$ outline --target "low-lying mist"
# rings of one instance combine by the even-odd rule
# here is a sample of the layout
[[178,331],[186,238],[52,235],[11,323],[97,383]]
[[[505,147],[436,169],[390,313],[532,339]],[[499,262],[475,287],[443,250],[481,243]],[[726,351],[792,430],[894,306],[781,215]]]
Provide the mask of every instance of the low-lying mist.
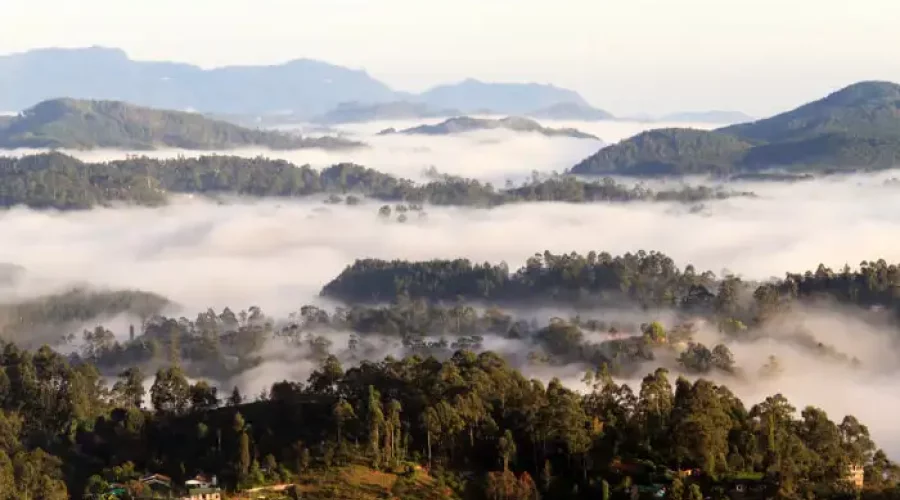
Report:
[[835,268],[869,259],[900,260],[897,231],[900,225],[900,201],[895,187],[882,185],[872,178],[851,177],[785,185],[760,183],[746,188],[757,192],[758,198],[737,198],[707,203],[702,210],[668,203],[595,204],[525,203],[489,209],[425,207],[427,218],[411,218],[407,223],[380,220],[377,213],[380,203],[369,201],[357,206],[326,205],[320,200],[238,200],[214,203],[197,198],[180,198],[163,208],[107,208],[76,212],[33,211],[19,208],[1,213],[0,226],[6,241],[0,249],[0,262],[21,266],[26,270],[14,284],[0,288],[5,296],[34,296],[79,282],[114,288],[138,289],[158,293],[193,310],[234,305],[258,304],[274,315],[310,301],[326,283],[357,258],[407,259],[412,260],[465,257],[477,262],[506,262],[514,269],[536,252],[603,251],[618,254],[641,249],[663,251],[682,267],[691,263],[699,270],[730,271],[754,280],[815,268],[820,262]]
[[[183,196],[162,208],[117,207],[73,212],[39,211],[16,208],[0,214],[4,245],[0,246],[0,262],[22,267],[16,279],[0,282],[0,296],[5,302],[35,297],[80,285],[113,289],[136,289],[160,294],[180,305],[172,314],[190,317],[208,309],[261,307],[269,316],[282,320],[304,304],[323,303],[317,292],[358,257],[417,260],[465,257],[474,261],[505,262],[515,269],[536,252],[605,251],[614,255],[639,250],[659,250],[672,257],[681,268],[689,264],[721,275],[730,271],[752,280],[813,269],[821,262],[835,269],[870,259],[900,260],[900,199],[897,186],[884,181],[897,173],[888,172],[875,175],[837,176],[795,183],[735,183],[731,188],[756,192],[757,198],[736,198],[706,203],[701,209],[666,203],[593,204],[527,203],[489,209],[424,207],[427,217],[403,222],[378,218],[380,203],[368,200],[357,206],[324,205],[321,198],[211,201]],[[823,407],[834,419],[851,412],[870,427],[874,438],[895,457],[900,456],[900,435],[893,426],[892,414],[900,405],[900,397],[891,386],[900,371],[895,340],[898,328],[890,321],[874,321],[872,312],[821,307],[793,311],[762,338],[742,341],[724,337],[712,326],[699,325],[695,338],[709,347],[722,342],[733,352],[742,375],[708,374],[751,402],[780,391],[799,409],[808,404]],[[394,151],[387,142],[344,159],[414,178],[429,164],[443,172],[490,179],[526,174],[531,168],[548,171],[585,154],[568,146],[557,150],[560,139],[520,138],[479,145],[470,136],[428,140],[429,151],[416,151],[407,138],[399,138]],[[304,380],[316,365],[310,346],[285,349],[280,340],[271,340],[260,352],[263,363],[219,383],[225,392],[235,383],[251,396],[281,379]],[[578,381],[589,366],[576,362],[566,365],[533,363],[527,355],[536,348],[531,341],[484,334],[481,347],[498,351],[529,375],[544,380],[557,376],[573,387],[585,387]],[[348,347],[351,332],[329,331],[330,348],[348,364],[408,352],[397,337],[369,335],[353,353]],[[847,363],[825,355],[782,332],[793,332],[799,323],[812,332],[815,339],[860,363]],[[672,312],[598,311],[598,317],[627,316],[637,322],[660,320],[669,328],[676,320]],[[321,151],[302,151],[291,162],[329,164],[339,159]],[[678,371],[677,356],[662,353],[642,370],[646,374],[661,365]],[[133,317],[98,318],[122,338]],[[572,311],[518,311],[519,315],[545,322],[552,316],[567,317]],[[768,378],[759,374],[772,355],[779,359],[780,374]],[[78,154],[87,159],[107,158],[108,151]],[[602,341],[604,332],[589,335],[592,341]],[[610,142],[609,135],[586,128]],[[637,391],[640,380],[626,380]]]
[[[733,373],[714,370],[699,375],[678,362],[678,354],[684,350],[684,341],[655,347],[655,359],[640,361],[634,375],[618,379],[639,393],[642,377],[659,367],[669,368],[671,383],[679,374],[691,379],[703,377],[725,385],[744,401],[757,402],[777,393],[783,394],[799,411],[808,405],[823,408],[834,420],[850,413],[868,425],[874,440],[892,456],[900,456],[900,436],[895,427],[892,415],[900,405],[900,398],[893,389],[894,380],[900,373],[897,326],[891,321],[858,309],[840,309],[809,306],[798,308],[783,316],[752,339],[735,338],[700,320],[695,322],[691,340],[709,346],[723,344],[733,353],[736,368]],[[317,368],[317,356],[310,344],[287,343],[281,338],[269,342],[261,351],[262,363],[219,384],[225,392],[235,385],[245,394],[257,395],[281,379],[304,380]],[[545,352],[536,337],[512,338],[484,332],[479,339],[477,350],[490,350],[499,354],[527,376],[547,382],[555,377],[571,388],[580,391],[590,390],[582,380],[584,373],[598,368],[578,361],[566,364],[533,358],[533,354]],[[363,360],[379,360],[387,356],[401,357],[419,352],[407,345],[397,336],[352,333],[325,329],[311,332],[330,339],[329,352],[336,355],[347,368]],[[610,321],[630,321],[634,314],[614,311],[594,311],[590,316]],[[436,351],[447,356],[453,351],[454,336],[433,335],[425,339],[425,343],[447,342]],[[668,312],[648,313],[643,320],[661,319],[668,330],[676,327],[674,316]],[[612,338],[609,333],[595,332],[585,336],[585,342],[599,344]],[[529,311],[510,311],[519,318],[537,320]],[[805,334],[813,335],[822,346],[804,343]],[[628,334],[618,334],[616,338],[628,338]],[[356,345],[348,347],[354,337]]]
[[[264,149],[242,149],[216,152],[247,157],[263,156],[284,159],[298,165],[308,164],[319,169],[341,162],[357,163],[383,172],[418,181],[426,180],[423,172],[432,166],[443,173],[471,178],[493,183],[501,188],[507,180],[518,182],[529,177],[534,170],[543,173],[562,172],[598,150],[602,146],[597,141],[559,137],[550,138],[537,134],[512,132],[500,130],[482,131],[450,136],[410,136],[402,135],[376,136],[377,132],[387,127],[404,128],[426,123],[439,123],[440,120],[374,122],[335,127],[349,138],[367,143],[369,148],[338,150],[308,149],[289,151],[275,151]],[[573,127],[599,136],[606,143],[615,142],[644,130],[662,125],[636,122],[563,122],[543,121],[544,125],[551,127]],[[129,155],[138,155],[159,158],[190,157],[211,153],[207,152],[169,149],[150,151],[117,151],[109,150],[61,151],[85,161],[102,161],[122,159]],[[12,154],[21,155],[39,152],[35,150],[16,150]],[[696,125],[701,129],[709,125]]]

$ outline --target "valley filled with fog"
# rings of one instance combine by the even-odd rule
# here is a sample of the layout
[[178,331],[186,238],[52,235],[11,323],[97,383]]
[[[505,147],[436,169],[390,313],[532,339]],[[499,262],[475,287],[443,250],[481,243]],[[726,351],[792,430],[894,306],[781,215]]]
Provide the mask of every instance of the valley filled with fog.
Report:
[[47,0],[0,7],[11,35],[0,43],[0,500],[252,500],[900,500],[900,199],[900,67],[871,49],[900,43],[890,6],[764,3],[739,12],[723,2],[643,2],[518,2],[336,2],[124,2]]
[[[77,287],[95,290],[133,290],[157,294],[170,302],[158,311],[166,316],[191,318],[207,310],[260,308],[276,329],[295,321],[302,305],[315,305],[329,311],[347,305],[319,295],[323,287],[357,259],[416,260],[467,258],[476,263],[506,264],[514,272],[536,253],[607,252],[614,256],[642,250],[664,252],[682,269],[691,264],[699,272],[710,270],[718,280],[733,274],[750,283],[812,270],[820,263],[836,270],[870,260],[900,261],[900,187],[891,182],[894,171],[873,174],[835,175],[795,182],[730,182],[728,187],[756,195],[697,203],[520,203],[491,208],[422,206],[423,215],[403,221],[377,215],[384,202],[366,199],[355,205],[325,203],[325,197],[271,198],[176,196],[164,207],[117,206],[70,212],[17,207],[0,214],[0,262],[19,267],[0,287],[0,296],[8,303],[24,302]],[[889,390],[900,371],[895,319],[866,309],[825,303],[794,307],[756,339],[739,341],[719,333],[715,325],[672,309],[636,307],[571,307],[548,303],[503,307],[514,318],[545,325],[553,318],[586,317],[625,324],[626,335],[641,335],[636,325],[658,321],[668,329],[692,323],[692,342],[728,346],[743,374],[706,373],[753,402],[780,392],[799,408],[810,403],[838,416],[851,412],[869,425],[874,437],[894,456],[900,455],[900,437],[887,410],[900,408],[900,396]],[[418,181],[428,179],[427,168],[501,185],[562,171],[601,147],[596,141],[490,131],[446,137],[376,136],[378,131],[440,120],[335,126],[341,133],[369,144],[366,149],[336,152],[318,150],[280,151],[246,150],[220,152],[250,157],[261,155],[319,167],[348,161]],[[362,352],[347,345],[359,332],[312,326],[299,341],[269,337],[252,352],[259,359],[250,367],[215,380],[223,393],[235,386],[254,395],[283,379],[304,380],[317,368],[322,352],[314,337],[327,339],[325,349],[348,364],[414,352],[396,337],[367,334]],[[584,361],[535,363],[530,355],[545,348],[532,338],[514,338],[478,331],[478,348],[500,353],[525,374],[546,381],[558,376],[570,387],[582,390],[581,374],[596,367]],[[122,342],[128,342],[128,329],[149,319],[122,312],[59,325],[40,340],[46,342],[71,333],[74,337],[55,346],[63,352],[80,352],[81,332],[103,324]],[[544,124],[574,127],[613,143],[657,124],[605,121]],[[165,158],[198,155],[198,151],[168,150],[132,152],[102,151],[67,152],[85,161],[103,161],[137,155]],[[660,365],[686,375],[675,353],[662,353],[642,363],[641,375],[622,379],[637,388],[642,376]],[[813,332],[819,344],[860,364],[838,363],[795,341],[797,330]],[[774,355],[782,365],[776,377],[757,376]],[[584,341],[602,344],[613,338],[599,330]],[[654,180],[644,182],[653,186],[686,182]],[[443,334],[436,334],[424,340],[438,343]],[[715,179],[697,178],[690,181],[717,183]]]
[[[260,155],[287,160],[298,165],[306,164],[320,168],[343,162],[352,162],[387,173],[420,181],[426,169],[433,167],[442,173],[481,180],[502,187],[507,180],[519,181],[529,178],[534,170],[546,174],[564,171],[579,161],[595,152],[604,144],[616,142],[645,130],[661,127],[686,126],[704,129],[711,128],[711,124],[697,124],[619,121],[604,121],[590,122],[541,120],[544,126],[558,128],[569,127],[598,136],[603,142],[562,137],[546,137],[533,133],[520,133],[504,130],[482,131],[446,136],[379,136],[378,132],[390,128],[399,130],[423,124],[440,123],[444,118],[383,121],[325,127],[298,124],[273,127],[280,130],[317,136],[326,135],[346,137],[364,142],[371,147],[356,150],[340,151],[313,149],[274,151],[258,148],[241,148],[219,152],[247,157]],[[60,150],[85,161],[104,161],[124,158],[130,155],[144,155],[155,158],[174,158],[180,156],[199,156],[210,152],[193,150],[163,149],[147,151],[96,150]],[[21,149],[6,153],[20,155],[35,153],[34,149]]]

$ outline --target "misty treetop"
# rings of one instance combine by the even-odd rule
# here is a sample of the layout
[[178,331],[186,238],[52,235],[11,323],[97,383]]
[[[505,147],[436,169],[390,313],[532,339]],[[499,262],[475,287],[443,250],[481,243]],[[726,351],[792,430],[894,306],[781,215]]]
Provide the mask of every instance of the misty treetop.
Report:
[[[161,364],[187,362],[190,375],[226,380],[259,366],[265,359],[263,348],[275,341],[279,351],[319,359],[342,352],[349,359],[369,359],[391,352],[442,357],[457,349],[484,350],[487,336],[512,340],[531,363],[557,365],[584,363],[594,366],[607,365],[614,376],[630,376],[663,358],[674,359],[685,373],[711,373],[751,378],[761,369],[777,371],[778,359],[768,367],[739,365],[729,351],[728,342],[754,342],[778,334],[779,341],[831,363],[857,368],[860,361],[830,345],[802,323],[783,321],[801,306],[823,300],[861,307],[867,314],[888,316],[898,311],[894,292],[900,271],[884,261],[865,262],[855,271],[848,267],[836,272],[826,267],[764,283],[747,282],[733,276],[720,277],[687,266],[682,272],[665,254],[640,252],[614,257],[608,254],[547,254],[534,256],[523,268],[511,273],[505,265],[473,264],[466,260],[413,263],[369,260],[357,262],[324,288],[323,294],[349,302],[331,312],[309,304],[287,318],[266,316],[257,305],[245,310],[204,311],[192,319],[178,315],[178,306],[157,295],[142,292],[75,289],[65,293],[5,304],[0,309],[4,323],[0,335],[25,347],[36,348],[44,344],[76,353],[110,375],[129,367],[153,369]],[[535,305],[567,308],[573,316],[549,319],[515,311]],[[694,337],[699,328],[719,331],[724,345],[702,345]],[[129,331],[111,330],[102,324],[114,315],[130,317],[133,325]],[[660,310],[673,313],[665,327],[655,321]],[[632,320],[621,322],[614,310],[633,310]],[[370,302],[392,302],[388,305],[370,306]]]
[[825,298],[866,307],[881,306],[900,312],[900,305],[895,292],[900,283],[900,267],[882,260],[862,262],[856,270],[846,266],[837,271],[820,264],[816,270],[803,273],[786,273],[785,278],[761,283],[746,282],[733,275],[718,277],[710,271],[699,272],[691,264],[680,270],[665,253],[640,251],[615,257],[606,252],[555,254],[547,251],[533,255],[520,269],[511,271],[507,264],[474,263],[466,259],[412,262],[399,260],[360,259],[356,261],[323,288],[322,295],[354,303],[373,303],[420,298],[435,301],[475,300],[490,303],[559,303],[587,307],[600,305],[611,306],[630,304],[646,308],[672,308],[699,313],[706,311],[720,311],[745,321],[774,314],[795,300]]
[[[418,464],[428,466],[452,498],[596,498],[630,498],[631,486],[674,492],[691,491],[721,499],[742,483],[768,493],[757,498],[848,498],[857,494],[846,478],[851,466],[864,467],[864,498],[897,498],[900,471],[874,443],[866,427],[850,415],[836,422],[816,407],[799,411],[778,393],[749,408],[724,386],[677,377],[677,372],[737,381],[754,376],[778,377],[784,360],[772,358],[754,374],[724,345],[766,335],[765,324],[795,300],[825,295],[836,300],[863,305],[891,305],[899,268],[880,260],[837,271],[824,267],[760,286],[677,267],[665,254],[639,252],[618,257],[602,254],[535,255],[524,269],[511,274],[501,266],[473,266],[463,261],[444,263],[433,276],[424,262],[418,274],[427,277],[461,274],[468,280],[490,278],[495,270],[520,283],[513,290],[552,288],[554,283],[596,275],[597,289],[612,290],[616,277],[635,286],[622,292],[669,301],[665,287],[681,283],[691,300],[673,303],[714,321],[726,343],[708,347],[694,340],[692,324],[632,323],[582,316],[540,323],[497,308],[478,310],[456,297],[444,306],[404,294],[394,304],[376,307],[354,304],[331,311],[308,305],[282,321],[265,315],[260,308],[201,312],[193,319],[152,315],[128,338],[101,326],[84,332],[76,353],[66,357],[45,346],[31,353],[11,343],[0,343],[0,487],[0,498],[63,498],[79,492],[102,494],[114,483],[138,491],[143,473],[163,473],[180,482],[200,472],[217,475],[228,489],[297,480],[362,466],[403,477]],[[498,354],[484,349],[487,335],[515,340],[531,351],[521,368],[578,363],[596,367],[584,379],[588,391],[579,394],[556,379],[547,384],[527,379]],[[271,341],[285,360],[311,362],[320,367],[305,380],[286,380],[251,398],[223,382],[262,368]],[[831,362],[851,362],[815,339],[815,333],[781,331],[777,337]],[[402,358],[386,357],[378,340],[388,338],[402,344]],[[615,382],[613,376],[639,376],[650,371],[637,388]],[[654,358],[664,354],[677,363],[669,369],[654,367]],[[337,332],[351,333],[346,348],[334,344]],[[154,385],[146,392],[141,381],[155,372]],[[101,317],[115,310],[105,306],[88,313]],[[118,375],[116,383],[107,385],[102,377]],[[517,491],[516,496],[497,496],[499,491]],[[575,265],[586,272],[570,274]]]
[[[678,377],[673,384],[666,370],[660,369],[644,377],[638,388],[616,383],[602,368],[586,376],[587,392],[573,392],[555,378],[546,384],[526,378],[494,353],[459,351],[444,360],[417,356],[364,363],[346,370],[336,358],[327,356],[306,380],[279,382],[251,401],[237,389],[222,392],[204,380],[189,382],[178,365],[157,369],[151,389],[145,392],[141,370],[124,370],[112,386],[105,385],[91,362],[72,363],[46,347],[34,353],[4,344],[0,364],[0,498],[62,499],[82,494],[104,495],[114,482],[138,496],[143,474],[160,472],[178,483],[199,473],[215,474],[227,489],[291,481],[357,464],[386,473],[409,474],[422,464],[440,477],[448,498],[480,500],[498,498],[630,498],[633,485],[675,491],[690,489],[720,498],[748,480],[778,498],[846,498],[857,493],[846,475],[852,465],[864,468],[867,488],[860,493],[866,498],[896,498],[898,469],[874,443],[865,425],[850,415],[835,422],[821,409],[808,407],[799,412],[779,393],[748,407],[725,386]],[[497,495],[512,481],[518,496]]]
[[642,251],[614,257],[608,253],[591,251],[587,255],[542,253],[533,255],[519,270],[511,271],[506,264],[474,263],[466,259],[415,262],[368,259],[357,260],[323,288],[323,295],[353,302],[394,301],[401,297],[446,301],[458,299],[497,301],[524,301],[541,299],[576,300],[581,296],[605,296],[612,301],[623,298],[647,305],[675,305],[696,287],[714,287],[714,276],[710,273],[697,274],[691,265],[683,272],[676,267],[674,261],[663,253]]
[[[357,305],[329,310],[307,304],[286,319],[267,316],[256,306],[237,312],[225,307],[220,313],[209,309],[193,318],[155,315],[140,321],[137,331],[133,325],[128,334],[98,326],[79,335],[57,333],[52,346],[74,352],[72,359],[88,360],[110,377],[129,366],[151,370],[164,363],[183,364],[189,376],[226,380],[254,370],[275,358],[321,360],[332,354],[351,362],[382,357],[386,352],[445,358],[460,348],[480,352],[498,338],[515,347],[518,360],[527,355],[527,366],[561,367],[577,364],[607,366],[611,375],[619,377],[638,376],[640,371],[663,366],[689,374],[716,374],[745,381],[777,376],[784,366],[775,354],[764,364],[743,364],[732,355],[729,345],[766,340],[832,365],[864,369],[864,363],[817,338],[818,333],[799,322],[786,322],[783,314],[776,329],[768,329],[771,316],[754,318],[745,324],[740,318],[746,313],[738,310],[711,312],[707,317],[690,314],[676,317],[665,326],[647,313],[645,323],[622,319],[613,312],[599,311],[547,319],[493,307],[481,311],[469,304],[435,305],[421,299],[377,307]],[[697,333],[719,330],[718,343],[708,346],[696,340]],[[66,325],[37,323],[35,327],[65,331]],[[39,345],[36,339],[24,338],[22,345]]]
[[608,179],[598,182],[588,182],[569,177],[534,178],[520,186],[497,190],[491,184],[432,172],[433,180],[420,184],[354,164],[342,163],[320,170],[263,157],[247,158],[220,155],[162,160],[140,157],[108,162],[83,162],[59,152],[18,157],[0,157],[0,206],[24,205],[35,208],[85,209],[119,202],[153,206],[165,204],[170,194],[182,193],[207,195],[228,194],[261,197],[301,197],[317,195],[354,193],[381,201],[488,207],[517,202],[548,201],[577,203],[649,201],[693,203],[753,194],[703,186],[684,186],[677,189],[655,192],[641,185],[629,187]]
[[138,320],[151,318],[161,313],[168,307],[174,305],[165,298],[152,293],[130,290],[100,290],[84,288],[73,288],[69,290],[38,297],[0,303],[0,338],[16,342],[21,345],[38,347],[46,343],[53,344],[59,341],[63,335],[73,333],[67,330],[73,326],[119,315],[127,315]]
[[13,117],[0,122],[0,149],[34,148],[91,149],[101,148],[131,150],[154,149],[158,147],[180,148],[194,150],[217,150],[244,147],[264,147],[275,149],[321,148],[332,149],[359,147],[364,144],[338,138],[306,138],[279,132],[245,128],[227,122],[210,119],[198,114],[141,107],[117,101],[83,100],[64,98],[44,101]]
[[572,172],[577,174],[666,175],[708,174],[726,175],[757,172],[761,170],[784,168],[794,171],[856,170],[878,168],[893,168],[900,163],[900,85],[888,82],[860,82],[841,89],[821,99],[766,119],[726,127],[711,131],[684,129],[652,130],[602,149],[573,167]]

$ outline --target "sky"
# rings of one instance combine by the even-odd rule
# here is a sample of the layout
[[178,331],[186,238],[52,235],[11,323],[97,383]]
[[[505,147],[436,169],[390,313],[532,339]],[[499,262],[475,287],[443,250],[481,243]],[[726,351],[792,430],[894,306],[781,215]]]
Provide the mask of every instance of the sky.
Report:
[[589,0],[211,0],[155,0],[151,2],[112,0],[0,0],[0,54],[42,47],[78,47],[98,45],[122,48],[134,59],[185,61],[207,67],[235,64],[274,64],[297,58],[311,58],[365,70],[398,90],[420,91],[433,85],[474,77],[482,80],[549,83],[577,90],[594,105],[618,114],[661,113],[686,110],[737,109],[759,117],[781,111],[856,81],[872,79],[900,81],[900,59],[884,56],[899,43],[900,2],[892,0]]

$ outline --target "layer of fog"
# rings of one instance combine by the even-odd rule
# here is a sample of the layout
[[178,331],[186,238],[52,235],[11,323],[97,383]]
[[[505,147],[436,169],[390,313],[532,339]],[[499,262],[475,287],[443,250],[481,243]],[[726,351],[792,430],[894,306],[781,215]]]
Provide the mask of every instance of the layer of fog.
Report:
[[[243,309],[255,304],[274,317],[282,317],[317,298],[320,288],[356,258],[369,257],[415,259],[467,257],[475,261],[506,262],[514,269],[535,252],[606,251],[615,254],[642,249],[664,251],[682,267],[688,263],[720,274],[724,268],[756,280],[814,268],[821,262],[834,268],[878,258],[900,262],[900,201],[896,186],[883,182],[897,173],[845,176],[791,184],[759,183],[732,186],[757,192],[761,197],[710,202],[699,214],[673,204],[522,204],[489,210],[426,207],[428,218],[401,223],[377,219],[378,202],[369,201],[360,206],[324,206],[320,200],[239,200],[220,205],[196,199],[180,199],[165,208],[121,208],[61,213],[13,209],[0,215],[4,245],[0,246],[0,261],[25,267],[21,280],[0,290],[2,299],[40,295],[82,282],[100,287],[138,289],[159,293],[178,302],[188,318],[209,307]],[[885,339],[896,334],[896,326],[864,324],[845,312],[830,315],[817,310],[803,319],[823,342],[863,361],[862,371],[817,357],[789,342],[761,341],[751,344],[730,344],[738,364],[752,374],[772,353],[784,361],[785,372],[774,380],[720,378],[749,404],[780,391],[799,408],[809,403],[825,408],[834,420],[850,412],[870,427],[876,440],[895,456],[900,455],[900,436],[889,417],[900,404],[892,383],[898,372],[893,343]],[[315,366],[302,351],[272,350],[265,364],[222,385],[225,390],[235,382],[249,395],[279,379],[304,379]],[[545,379],[558,375],[576,387],[585,366],[535,368],[522,364],[527,374]],[[525,347],[507,339],[488,338],[484,345],[519,359]],[[374,340],[370,360],[395,351],[398,340]],[[717,341],[714,333],[701,331],[702,341],[710,347]],[[346,344],[346,334],[333,336],[336,348]]]
[[[288,151],[273,151],[259,148],[239,149],[217,154],[231,154],[247,157],[264,156],[284,159],[299,165],[308,164],[319,169],[341,162],[352,162],[395,175],[419,181],[424,180],[424,171],[432,166],[442,173],[473,178],[503,186],[507,180],[518,182],[530,176],[534,170],[543,173],[562,172],[598,150],[603,145],[593,140],[558,137],[553,138],[531,133],[518,133],[500,130],[483,131],[451,136],[416,136],[400,135],[376,136],[377,132],[388,127],[403,128],[442,120],[377,122],[343,126],[336,128],[349,138],[361,140],[371,146],[366,148],[334,151],[315,149]],[[612,143],[649,128],[689,124],[652,124],[636,122],[565,122],[543,121],[544,126],[555,127],[570,126],[598,136],[606,143]],[[61,151],[86,161],[100,161],[123,159],[130,155],[143,155],[159,158],[192,157],[211,153],[173,149],[161,149],[152,151],[115,151],[109,150]],[[34,150],[18,150],[4,153],[19,155],[38,152]],[[693,127],[704,128],[710,125],[698,124]]]
[[[737,375],[714,371],[701,376],[729,387],[749,407],[779,392],[800,412],[807,406],[822,407],[836,423],[846,415],[853,415],[868,427],[875,442],[894,458],[900,456],[900,439],[892,415],[900,405],[900,397],[894,389],[900,355],[898,350],[897,325],[890,321],[852,308],[839,309],[815,307],[805,308],[799,307],[767,329],[764,337],[756,340],[735,340],[720,333],[712,326],[699,320],[693,340],[710,347],[723,343],[733,352],[738,370]],[[221,384],[221,391],[236,385],[246,394],[256,395],[282,380],[305,380],[318,367],[310,350],[273,341],[263,351],[264,363]],[[541,352],[540,347],[530,339],[511,339],[485,333],[481,348],[496,352],[527,377],[549,382],[553,378],[559,378],[569,388],[582,393],[590,389],[582,382],[583,374],[596,368],[585,364],[536,364],[528,359],[529,352]],[[333,342],[331,349],[348,368],[363,359],[379,360],[387,356],[399,358],[410,353],[397,337],[363,336],[354,350],[348,349],[349,332],[321,332]],[[635,394],[639,393],[642,377],[659,367],[670,369],[670,382],[674,386],[676,377],[681,375],[693,380],[699,376],[688,372],[678,363],[676,352],[659,347],[655,360],[641,363],[638,377],[616,380],[630,386]],[[839,353],[860,362],[856,365],[829,357],[799,342],[796,337],[798,329],[813,335],[815,339]],[[673,313],[645,315],[644,321],[659,319],[669,327],[674,326]],[[780,370],[776,375],[764,375],[760,373],[773,356],[777,359]],[[621,315],[613,311],[596,311],[587,315],[600,319],[621,319]],[[589,342],[601,342],[611,337],[596,331],[587,337]],[[516,311],[519,318],[531,317],[528,311]]]
[[821,262],[835,268],[869,259],[900,260],[900,200],[895,187],[878,185],[879,177],[853,177],[792,184],[758,184],[746,187],[760,194],[757,199],[739,198],[707,203],[703,211],[693,213],[684,205],[638,203],[626,204],[518,204],[487,210],[479,209],[426,207],[428,218],[401,223],[380,221],[375,214],[380,203],[371,200],[356,207],[323,205],[320,200],[241,200],[219,205],[195,199],[180,199],[165,208],[121,208],[62,213],[14,209],[0,214],[0,226],[6,243],[0,248],[0,262],[23,266],[27,271],[16,287],[0,289],[1,294],[34,294],[67,284],[83,282],[115,288],[136,288],[163,294],[191,308],[258,305],[271,312],[287,312],[308,301],[334,276],[359,257],[421,259],[465,257],[478,262],[506,262],[514,269],[536,252],[607,251],[614,255],[637,250],[661,250],[682,266],[690,264],[719,273],[726,269],[754,280],[815,268]]
[[[900,396],[895,389],[895,381],[900,372],[900,351],[898,347],[898,327],[893,321],[873,321],[859,310],[831,308],[799,309],[768,330],[768,337],[752,342],[738,342],[724,337],[707,324],[694,337],[709,347],[722,342],[734,353],[736,364],[744,373],[738,377],[715,372],[702,376],[729,387],[748,407],[776,394],[783,394],[799,412],[808,405],[826,410],[832,420],[839,422],[845,415],[852,414],[868,427],[876,443],[894,458],[900,457],[900,436],[892,416],[900,406]],[[861,362],[858,367],[823,356],[800,346],[785,335],[794,331],[798,326],[812,334],[815,340]],[[647,364],[647,372],[658,365],[674,370],[670,382],[674,384],[679,367],[674,360],[663,357]],[[781,372],[777,376],[767,377],[758,372],[769,360],[770,356],[776,356]],[[577,376],[565,380],[570,387],[585,389]],[[640,378],[625,381],[637,393],[640,387]]]

